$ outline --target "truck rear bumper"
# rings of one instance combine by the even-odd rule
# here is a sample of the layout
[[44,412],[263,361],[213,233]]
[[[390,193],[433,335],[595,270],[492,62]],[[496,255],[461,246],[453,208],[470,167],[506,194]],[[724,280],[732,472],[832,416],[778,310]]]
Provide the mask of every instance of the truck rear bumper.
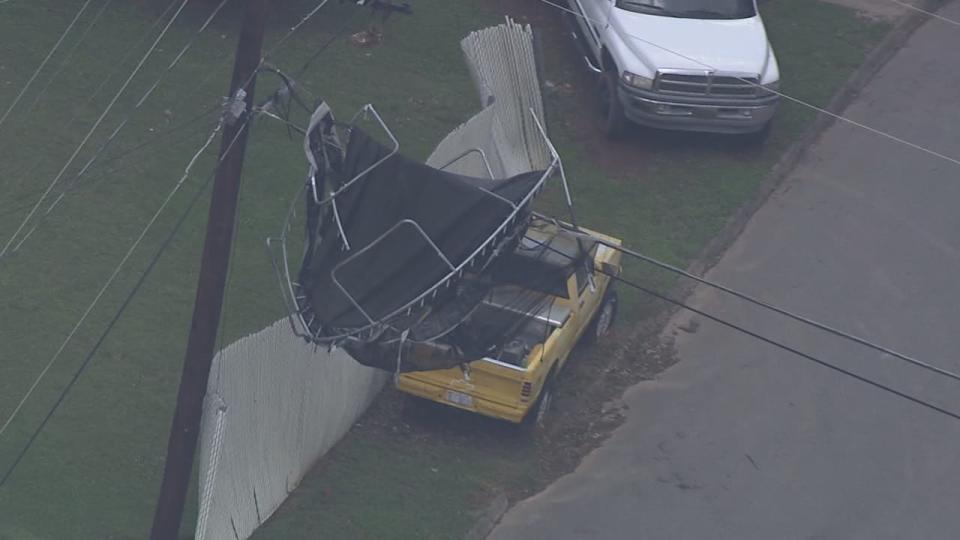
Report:
[[469,406],[447,400],[447,390],[453,391],[455,390],[417,379],[414,374],[404,374],[399,377],[396,385],[397,389],[406,393],[446,405],[466,410],[494,418],[505,420],[514,423],[520,423],[531,405],[523,403],[519,406],[506,405],[471,395],[473,404]]
[[731,134],[744,134],[758,132],[766,127],[775,114],[778,103],[777,96],[750,101],[734,101],[718,102],[675,100],[652,94],[648,95],[621,85],[618,94],[627,118],[638,124],[663,129]]

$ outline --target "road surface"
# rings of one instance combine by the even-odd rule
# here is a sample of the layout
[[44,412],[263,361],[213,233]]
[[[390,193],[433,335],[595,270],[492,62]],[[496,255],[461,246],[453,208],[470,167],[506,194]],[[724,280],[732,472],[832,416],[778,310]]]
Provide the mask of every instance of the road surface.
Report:
[[[573,473],[507,512],[490,539],[648,538],[653,539],[960,539],[960,423],[697,317],[680,314],[666,331],[675,335],[680,362],[657,380],[636,385],[623,396],[629,409],[625,423]],[[948,369],[960,370],[960,166],[839,122],[827,131],[710,273],[710,278]],[[952,157],[960,157],[960,28],[932,20],[921,27],[845,113],[852,118]],[[699,289],[691,300],[695,305],[907,392],[960,412],[960,384],[944,379],[710,291]],[[953,3],[941,13],[960,20],[960,3]],[[693,334],[677,329],[692,320],[699,324]]]

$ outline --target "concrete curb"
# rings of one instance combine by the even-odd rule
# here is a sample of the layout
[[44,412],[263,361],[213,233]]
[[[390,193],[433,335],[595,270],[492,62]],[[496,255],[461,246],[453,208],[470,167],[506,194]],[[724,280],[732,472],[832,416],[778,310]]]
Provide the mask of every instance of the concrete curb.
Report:
[[[723,254],[742,232],[755,213],[781,185],[801,160],[809,149],[837,119],[821,113],[803,136],[792,145],[775,165],[760,185],[752,199],[738,209],[721,232],[711,240],[687,269],[691,273],[702,275],[715,265]],[[915,30],[931,18],[926,14],[914,11],[900,19],[884,39],[867,56],[864,61],[838,91],[824,109],[840,115],[856,98],[863,89],[909,39]],[[953,0],[925,0],[917,7],[929,11],[933,11],[948,4]],[[695,283],[680,284],[674,292],[681,298],[686,298],[694,291]]]

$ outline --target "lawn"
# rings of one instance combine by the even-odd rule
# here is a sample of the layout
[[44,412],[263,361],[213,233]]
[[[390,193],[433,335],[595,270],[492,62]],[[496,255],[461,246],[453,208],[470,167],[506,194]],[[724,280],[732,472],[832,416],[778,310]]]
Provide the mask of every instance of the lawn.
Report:
[[[0,487],[0,539],[142,538],[149,527],[191,310],[207,199],[200,200],[145,285],[5,486]],[[218,18],[125,128],[96,165],[70,191],[17,252],[0,263],[0,417],[5,418],[58,347],[172,186],[217,119],[209,114],[170,135],[164,133],[218,104],[226,89],[239,13],[229,12]],[[689,262],[751,194],[784,149],[810,124],[813,114],[790,103],[783,107],[772,139],[760,150],[744,149],[716,137],[680,137],[642,131],[608,149],[590,123],[588,95],[564,91],[563,81],[583,87],[583,76],[566,41],[545,35],[546,76],[559,90],[547,92],[550,127],[565,159],[582,224],[623,237],[628,244],[679,265]],[[455,431],[438,435],[422,424],[397,431],[381,423],[374,429],[359,429],[338,446],[257,537],[264,538],[455,538],[463,533],[494,491],[528,489],[548,479],[538,464],[537,443],[489,423],[477,424],[485,443]],[[456,42],[470,30],[494,23],[513,2],[417,0],[415,16],[390,19],[382,46],[360,50],[339,39],[298,77],[304,88],[331,101],[343,117],[366,101],[375,103],[411,156],[425,157],[443,134],[470,116],[478,105]],[[32,111],[26,109],[73,44],[74,33],[0,131],[0,240],[3,244],[97,118],[146,47],[154,13],[133,2],[112,5]],[[305,172],[301,146],[281,125],[265,119],[254,126],[241,200],[222,342],[259,329],[283,313],[262,240],[277,231],[288,202]],[[862,21],[846,10],[815,2],[769,1],[764,13],[785,74],[784,92],[823,105],[886,31],[886,26]],[[212,168],[213,146],[62,354],[0,441],[0,473],[10,464],[66,384]],[[13,0],[0,5],[0,108],[6,109],[79,7],[59,0]],[[189,7],[69,170],[77,172],[204,18],[209,5]],[[334,2],[267,60],[295,73],[342,26],[353,32],[366,26],[366,14]],[[304,0],[270,14],[268,48],[313,5]],[[627,294],[625,323],[635,322],[646,304]],[[666,286],[669,279],[634,265],[630,274]],[[555,19],[525,5],[523,12],[547,26]],[[257,87],[261,95],[277,86],[266,76]],[[195,509],[191,504],[186,520],[191,527]],[[375,411],[363,423],[377,424]],[[78,25],[91,21],[95,8]]]

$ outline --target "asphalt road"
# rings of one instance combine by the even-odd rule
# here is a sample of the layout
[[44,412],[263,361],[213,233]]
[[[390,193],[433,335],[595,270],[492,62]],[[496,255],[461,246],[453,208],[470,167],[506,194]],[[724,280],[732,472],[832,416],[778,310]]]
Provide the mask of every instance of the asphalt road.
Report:
[[[623,398],[629,408],[626,421],[603,446],[589,455],[576,471],[509,511],[489,538],[812,539],[960,539],[960,423],[694,316],[695,332],[679,331],[692,317],[680,314],[666,331],[676,339],[680,362],[655,381],[634,386]],[[846,124],[830,128],[711,272],[708,277],[935,364],[957,371],[960,365],[960,167]],[[862,93],[845,115],[950,156],[960,157],[960,28],[933,20],[922,27]],[[708,290],[698,290],[691,301],[700,307],[904,391],[960,412],[960,385],[920,370]],[[960,3],[953,3],[941,13],[960,20]]]

